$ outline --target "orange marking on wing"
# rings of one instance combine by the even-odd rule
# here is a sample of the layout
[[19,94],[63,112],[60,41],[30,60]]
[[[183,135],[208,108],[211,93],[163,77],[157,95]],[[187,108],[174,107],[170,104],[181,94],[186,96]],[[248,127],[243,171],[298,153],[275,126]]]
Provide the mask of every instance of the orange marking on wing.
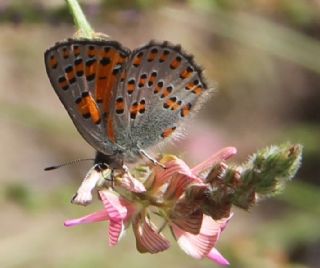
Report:
[[87,49],[87,56],[91,58],[96,56],[98,52],[96,48],[94,46],[90,45],[89,45]]
[[80,49],[79,45],[73,45],[73,52],[75,57],[79,56],[81,52]]
[[165,97],[169,96],[173,89],[173,87],[171,86],[169,86],[167,87],[162,90],[161,98],[165,98]]
[[97,94],[101,94],[103,97],[104,111],[108,114],[110,110],[110,103],[113,94],[112,89],[115,85],[117,81],[117,77],[111,74],[114,67],[117,63],[120,57],[119,52],[113,49],[110,49],[108,54],[111,60],[110,64],[108,64],[105,70],[105,71],[108,75],[108,80],[107,78],[103,88],[101,87],[97,87]]
[[163,108],[170,109],[174,106],[175,102],[175,101],[170,98],[171,99],[167,99],[164,104],[163,106],[165,107]]
[[190,113],[191,107],[192,107],[191,103],[187,103],[189,104],[184,105],[182,108],[180,113],[182,117],[187,117]]
[[70,54],[69,49],[68,47],[63,47],[62,50],[62,55],[64,59],[70,58],[69,57],[69,52]]
[[78,109],[81,115],[86,118],[90,117],[89,107],[88,106],[85,100],[84,99],[80,99],[77,103],[78,105]]
[[133,65],[136,67],[137,67],[141,64],[143,56],[143,52],[139,52],[141,53],[138,53],[135,57],[133,61]]
[[144,86],[146,82],[147,76],[146,74],[142,74],[140,77],[138,85],[139,87],[143,87]]
[[155,60],[156,57],[158,53],[158,49],[154,48],[149,52],[149,54],[147,60],[150,62],[154,60]]
[[86,104],[87,107],[90,114],[91,119],[94,124],[97,124],[101,122],[101,117],[100,112],[98,108],[97,104],[93,98],[91,97],[93,96],[87,96],[83,99]]
[[144,114],[146,106],[145,103],[146,103],[144,99],[142,99],[139,104],[138,108],[138,112],[142,114],[143,112]]
[[163,62],[167,60],[168,56],[170,53],[170,51],[166,50],[164,50],[161,55],[159,59],[160,62]]
[[130,112],[133,113],[137,113],[139,110],[139,104],[138,103],[134,103],[134,105],[133,103],[130,109]]
[[192,90],[192,94],[193,93],[197,95],[199,95],[204,91],[202,87],[200,86],[196,87],[196,88]]
[[133,103],[130,109],[130,117],[133,119],[135,119],[137,115],[137,114],[139,111],[139,105],[136,101],[134,104]]
[[161,135],[161,137],[166,138],[172,135],[173,132],[175,131],[176,127],[171,127],[173,128],[168,128],[165,130],[164,131]]
[[155,82],[157,77],[157,72],[152,72],[149,79],[148,84],[148,85],[150,88],[153,84],[154,85]]
[[177,110],[181,105],[181,101],[177,101],[176,97],[172,97],[168,99],[167,99],[163,105],[164,108],[166,109]]
[[116,101],[115,110],[116,108],[116,113],[120,114],[124,112],[125,106],[125,104],[123,98],[118,98]]
[[124,70],[121,74],[120,81],[122,82],[126,79],[127,73],[126,69],[125,72]]
[[163,87],[163,83],[164,85],[163,81],[159,81],[157,84],[156,88],[154,90],[154,94],[156,94],[160,92]]
[[78,105],[78,109],[82,116],[86,118],[91,118],[91,119],[94,124],[99,124],[101,121],[101,115],[97,105],[92,96],[88,95],[78,99],[76,102]]
[[49,64],[52,69],[55,69],[57,67],[58,63],[56,58],[53,54],[52,56],[51,54]]
[[92,60],[87,60],[86,63],[85,70],[85,74],[88,80],[93,80],[96,72],[97,65],[97,61],[94,59],[90,59]]
[[77,75],[78,76],[82,76],[84,72],[84,68],[83,61],[81,58],[77,58],[79,59],[75,60],[75,71]]
[[195,88],[195,86],[194,82],[189,82],[185,87],[186,90],[191,90],[194,86]]
[[182,58],[179,56],[178,56],[171,62],[170,67],[171,69],[175,69],[178,68],[181,64]]
[[130,79],[128,82],[127,91],[130,96],[134,91],[135,89],[135,81],[134,79]]
[[64,89],[62,90],[67,90],[69,88],[69,84],[67,80],[64,76],[63,76],[59,78],[58,81],[60,88]]
[[69,65],[65,70],[67,79],[68,79],[69,83],[74,83],[75,81],[75,72],[73,66]]
[[111,61],[109,57],[104,57],[99,61],[97,74],[96,81],[96,98],[97,102],[102,102],[106,90],[108,90],[107,87],[108,79],[110,79],[110,69]]
[[180,77],[181,79],[185,79],[191,76],[193,71],[193,70],[190,66],[188,67],[183,71],[180,73]]

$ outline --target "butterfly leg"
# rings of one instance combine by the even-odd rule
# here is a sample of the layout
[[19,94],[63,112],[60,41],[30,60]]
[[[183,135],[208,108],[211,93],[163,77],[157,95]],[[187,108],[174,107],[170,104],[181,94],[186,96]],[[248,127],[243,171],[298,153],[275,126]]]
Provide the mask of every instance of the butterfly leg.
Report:
[[165,165],[164,165],[155,159],[147,153],[142,149],[139,149],[139,153],[145,157],[149,160],[155,165],[157,165],[165,169],[166,168]]

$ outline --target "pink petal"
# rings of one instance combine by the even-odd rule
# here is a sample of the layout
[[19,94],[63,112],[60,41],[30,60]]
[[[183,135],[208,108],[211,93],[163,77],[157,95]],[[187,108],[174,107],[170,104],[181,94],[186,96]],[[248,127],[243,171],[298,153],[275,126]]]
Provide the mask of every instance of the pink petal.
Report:
[[223,161],[228,159],[237,153],[237,149],[234,147],[227,147],[222,149],[210,157],[208,159],[192,168],[192,173],[197,175],[203,171]]
[[126,189],[131,192],[142,193],[140,192],[145,192],[146,190],[143,184],[143,183],[136,179],[129,173],[125,173],[121,179],[122,180],[119,180],[120,187],[122,187]]
[[112,246],[116,245],[118,242],[124,229],[124,226],[122,221],[110,221],[109,230],[108,228],[109,240],[109,245]]
[[95,212],[91,214],[84,216],[80,218],[75,219],[67,220],[64,222],[64,226],[68,227],[77,225],[82,224],[84,224],[96,222],[105,221],[109,219],[108,214],[105,209],[101,211]]
[[212,248],[208,255],[207,256],[207,257],[215,262],[220,265],[225,266],[230,264],[227,259],[224,258],[221,254],[216,248]]
[[118,196],[114,193],[108,190],[102,190],[104,191],[99,191],[99,193],[110,220],[115,221],[119,221],[125,219],[128,215],[128,210],[132,210],[133,209],[133,205],[129,203],[129,202]]
[[133,224],[133,228],[134,232],[136,238],[137,250],[142,253],[148,252],[153,254],[156,253],[163,251],[169,248],[170,247],[170,243],[162,234],[158,232],[153,224],[147,218],[143,218],[140,214],[135,220]]
[[178,243],[182,250],[186,252],[186,253],[196,259],[200,259],[208,255],[208,254],[215,244],[218,239],[220,232],[220,225],[208,216],[204,215],[202,224],[199,235],[195,235],[186,232],[181,229],[177,226],[173,224],[172,229]]
[[217,223],[220,224],[221,232],[225,229],[228,223],[232,217],[233,215],[233,213],[230,213],[229,217],[218,220]]
[[164,194],[164,199],[179,198],[185,191],[185,190],[190,184],[195,183],[200,183],[204,182],[200,179],[193,176],[189,176],[180,174],[175,174],[171,179],[167,188]]
[[196,211],[190,215],[190,212],[184,216],[182,215],[177,216],[179,217],[175,217],[175,215],[173,215],[170,217],[173,223],[179,227],[181,229],[186,232],[193,234],[199,234],[203,218],[203,214],[202,211],[198,210],[199,211]]
[[190,169],[186,164],[185,162],[180,159],[175,159],[177,160],[168,161],[170,162],[166,163],[166,169],[163,169],[157,173],[157,176],[155,180],[155,184],[154,187],[157,188],[164,183],[170,178],[174,175],[178,173],[183,174],[189,176],[193,176]]

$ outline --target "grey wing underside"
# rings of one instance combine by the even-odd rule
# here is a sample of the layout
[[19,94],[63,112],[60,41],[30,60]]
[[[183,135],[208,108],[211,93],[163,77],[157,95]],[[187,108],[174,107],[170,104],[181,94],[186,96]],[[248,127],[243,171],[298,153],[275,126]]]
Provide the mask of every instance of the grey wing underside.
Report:
[[127,63],[125,79],[122,84],[116,96],[124,99],[127,110],[124,114],[127,119],[129,126],[123,128],[126,139],[125,143],[131,141],[127,146],[145,149],[156,144],[169,137],[193,112],[197,110],[200,104],[209,93],[200,68],[194,61],[192,57],[181,50],[180,46],[175,46],[167,42],[159,43],[152,42],[142,47],[134,50]]
[[114,153],[118,148],[117,144],[109,137],[111,132],[108,125],[109,114],[113,108],[112,104],[122,69],[128,56],[130,51],[122,47],[118,42],[112,41],[76,40],[69,40],[57,44],[45,52],[45,63],[47,72],[51,83],[57,94],[67,111],[77,129],[84,138],[90,144],[97,150],[105,154],[110,155]]

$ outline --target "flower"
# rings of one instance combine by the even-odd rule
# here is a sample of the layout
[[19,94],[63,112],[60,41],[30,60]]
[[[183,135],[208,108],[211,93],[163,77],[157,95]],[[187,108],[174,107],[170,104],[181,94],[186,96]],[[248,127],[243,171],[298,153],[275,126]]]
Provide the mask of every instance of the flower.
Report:
[[[65,221],[65,226],[74,226],[80,224],[104,221],[109,221],[109,245],[113,246],[117,244],[125,230],[131,225],[136,238],[136,246],[138,251],[142,253],[155,253],[163,251],[170,247],[170,243],[161,232],[165,226],[169,226],[177,242],[183,251],[194,258],[201,259],[206,257],[221,265],[229,264],[227,260],[221,255],[215,247],[221,233],[231,217],[230,206],[224,209],[223,213],[218,213],[221,217],[217,218],[214,213],[208,213],[205,203],[214,191],[213,183],[200,175],[210,168],[219,165],[236,153],[236,149],[228,146],[193,168],[189,168],[186,163],[182,160],[170,155],[164,156],[161,162],[167,169],[153,165],[145,179],[138,171],[136,177],[127,172],[116,175],[113,182],[105,181],[104,185],[100,186],[99,193],[104,209],[80,218]],[[98,177],[103,178],[103,174],[95,169],[91,169],[85,179],[74,200],[82,196],[88,196],[88,191],[92,192],[93,184],[98,184]],[[160,216],[164,222],[162,227],[158,228],[152,221],[154,215]],[[94,179],[94,183],[89,181]]]

